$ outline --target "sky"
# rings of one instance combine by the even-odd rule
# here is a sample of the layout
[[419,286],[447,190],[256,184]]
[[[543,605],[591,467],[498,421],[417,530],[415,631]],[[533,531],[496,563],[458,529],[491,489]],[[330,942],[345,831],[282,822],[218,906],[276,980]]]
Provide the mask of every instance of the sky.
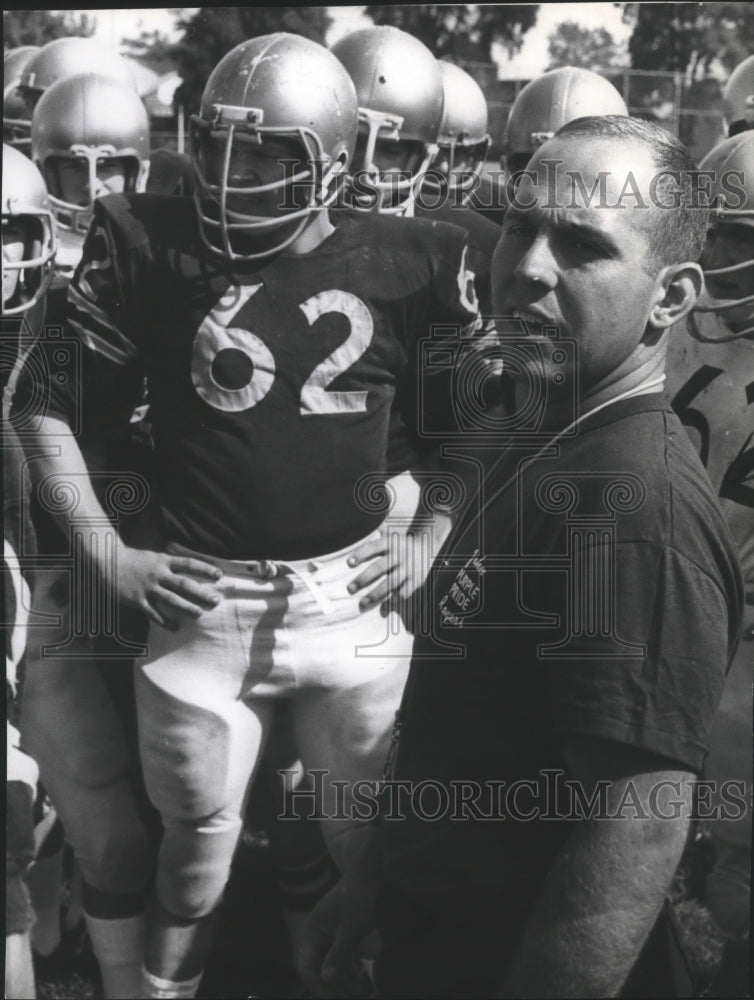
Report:
[[[548,36],[563,21],[573,20],[588,28],[606,27],[618,43],[626,41],[631,30],[622,23],[620,11],[611,2],[591,3],[541,3],[536,24],[525,36],[523,48],[514,60],[502,59],[499,75],[509,78],[528,78],[544,71],[548,62]],[[158,30],[175,37],[175,17],[171,9],[151,8],[109,9],[84,11],[97,19],[96,35],[113,48],[117,48],[123,37],[137,37],[142,30]],[[330,45],[345,33],[360,27],[368,26],[371,22],[363,17],[364,6],[339,6],[329,8],[334,22],[328,37]],[[185,13],[193,13],[197,8],[185,8]]]

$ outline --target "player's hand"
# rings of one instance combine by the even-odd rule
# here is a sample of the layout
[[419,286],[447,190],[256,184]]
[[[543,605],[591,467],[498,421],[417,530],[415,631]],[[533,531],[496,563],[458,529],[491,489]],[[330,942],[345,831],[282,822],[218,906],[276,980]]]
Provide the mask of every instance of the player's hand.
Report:
[[334,998],[366,998],[374,995],[373,986],[359,958],[359,946],[374,927],[373,910],[357,893],[348,891],[342,880],[317,904],[308,918],[302,943],[296,958],[297,971],[305,986],[315,997]]
[[450,518],[436,513],[431,526],[419,532],[391,526],[389,521],[381,527],[379,538],[367,541],[353,552],[348,561],[352,567],[368,562],[368,566],[348,585],[349,592],[355,594],[369,587],[373,588],[361,598],[359,605],[362,610],[387,602],[389,607],[398,602],[407,602],[425,582],[434,556],[445,538],[450,527]]
[[155,624],[173,631],[188,622],[198,619],[204,612],[217,606],[222,596],[217,586],[223,572],[212,564],[199,559],[145,550],[137,550],[123,545],[118,548],[115,584],[119,597],[127,603],[138,608]]

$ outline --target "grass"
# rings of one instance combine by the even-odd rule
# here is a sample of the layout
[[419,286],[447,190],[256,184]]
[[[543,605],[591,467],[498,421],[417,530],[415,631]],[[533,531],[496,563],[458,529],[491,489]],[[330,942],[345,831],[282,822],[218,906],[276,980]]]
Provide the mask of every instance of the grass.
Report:
[[[284,998],[298,995],[300,987],[291,965],[287,935],[269,869],[267,839],[258,833],[245,835],[235,858],[231,880],[225,896],[216,944],[198,996],[205,998]],[[699,898],[711,860],[709,845],[702,837],[692,837],[672,885],[670,894],[679,935],[699,996],[711,996],[710,988],[719,967],[723,949],[723,938],[711,915]],[[54,975],[37,976],[38,997],[44,1000],[61,1000],[65,998],[96,998],[102,995],[94,961],[84,936],[71,955],[69,968]]]

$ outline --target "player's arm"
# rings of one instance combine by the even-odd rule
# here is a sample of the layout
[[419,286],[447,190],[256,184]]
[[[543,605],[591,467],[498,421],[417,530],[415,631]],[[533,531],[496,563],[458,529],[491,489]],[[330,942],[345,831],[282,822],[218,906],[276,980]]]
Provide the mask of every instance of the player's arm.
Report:
[[[27,430],[27,451],[35,456],[30,465],[35,488],[50,476],[62,486],[69,482],[78,499],[75,510],[77,536],[82,540],[84,558],[89,559],[100,578],[117,591],[120,599],[141,609],[150,620],[166,628],[175,628],[184,620],[197,618],[206,610],[215,606],[220,598],[216,585],[222,574],[215,566],[197,559],[173,556],[166,553],[135,549],[125,545],[110,522],[93,489],[87,466],[75,437],[64,419],[47,416],[38,421],[32,436]],[[72,511],[50,511],[67,536],[71,528]],[[109,554],[112,546],[116,552],[113,561]]]
[[[98,202],[79,265],[69,287],[65,321],[76,362],[61,383],[51,375],[58,341],[41,338],[36,347],[40,353],[37,366],[30,364],[20,380],[16,421],[22,421],[24,441],[33,452],[30,470],[36,489],[50,477],[61,484],[70,483],[72,494],[82,496],[75,508],[76,524],[81,533],[85,556],[125,601],[140,608],[154,623],[175,628],[184,617],[195,618],[218,601],[214,583],[220,575],[215,567],[199,561],[176,558],[160,552],[137,551],[124,545],[112,527],[93,489],[90,472],[71,426],[75,426],[82,440],[99,442],[127,432],[130,416],[140,396],[143,378],[140,357],[138,310],[138,262],[119,246],[119,234],[102,204]],[[44,373],[38,396],[44,402],[30,411],[24,403],[33,397],[34,370]],[[73,511],[49,510],[67,537]],[[113,545],[116,559],[114,572],[105,555]]]
[[610,782],[607,798],[607,818],[574,819],[571,832],[551,867],[528,920],[513,968],[502,986],[502,997],[617,997],[659,913],[685,845],[691,811],[693,774],[675,769],[662,757],[598,737],[577,737],[567,742],[565,753],[570,776],[582,784],[587,801],[600,780]]
[[402,380],[403,390],[396,402],[393,428],[399,427],[408,440],[411,466],[387,480],[387,488],[396,498],[378,539],[367,542],[351,555],[351,565],[371,563],[348,587],[353,594],[371,588],[360,600],[362,609],[390,600],[406,601],[425,582],[433,559],[446,539],[452,525],[452,503],[445,512],[436,498],[462,495],[472,483],[464,481],[471,476],[470,464],[444,455],[442,436],[437,432],[438,420],[457,431],[459,425],[453,420],[455,381],[450,367],[429,378],[423,362],[428,340],[433,340],[438,328],[448,334],[451,353],[460,344],[463,348],[455,353],[459,359],[473,341],[476,349],[484,332],[474,287],[474,274],[466,265],[467,253],[465,233],[453,225],[445,228],[447,244],[436,255],[436,270],[423,315],[415,317],[416,332],[421,331],[409,351],[408,377]]

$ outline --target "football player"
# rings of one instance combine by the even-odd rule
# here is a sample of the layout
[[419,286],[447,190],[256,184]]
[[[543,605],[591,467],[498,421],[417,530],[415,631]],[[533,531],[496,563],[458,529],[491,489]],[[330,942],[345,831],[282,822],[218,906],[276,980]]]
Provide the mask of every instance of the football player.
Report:
[[57,248],[57,232],[46,190],[38,171],[19,152],[4,144],[3,149],[2,234],[3,316],[21,318],[42,306],[45,295],[53,279],[54,260]]
[[13,134],[13,145],[28,153],[31,145],[31,122],[34,109],[45,90],[54,83],[85,71],[96,73],[117,79],[134,87],[134,77],[127,61],[116,53],[105,48],[95,38],[66,37],[47,42],[24,66],[16,88],[12,93],[12,107],[6,111],[4,106],[4,134]]
[[754,128],[754,54],[742,61],[732,72],[723,91],[723,113],[726,123],[729,137],[733,137],[741,132]]
[[429,195],[433,190],[433,179],[435,172],[448,175],[448,189],[441,185],[441,190],[447,190],[448,201],[455,206],[463,204],[497,225],[501,225],[505,206],[505,190],[500,174],[482,172],[490,142],[487,101],[480,86],[470,73],[442,59],[439,64],[443,79],[444,110],[438,143],[440,150],[427,174],[423,187],[422,202],[426,205]]
[[[2,328],[1,375],[3,394],[2,417],[2,442],[4,494],[4,545],[3,568],[6,630],[7,783],[6,818],[6,997],[35,996],[31,951],[31,931],[36,921],[28,881],[29,867],[36,855],[33,803],[38,796],[36,762],[20,749],[16,699],[20,668],[25,651],[29,605],[29,567],[36,553],[35,536],[27,518],[29,487],[23,450],[8,420],[12,387],[20,345],[30,332],[41,328],[46,310],[45,297],[52,281],[56,241],[55,226],[42,179],[28,159],[16,150],[4,144],[2,172]],[[52,913],[57,931],[58,908]],[[40,913],[42,922],[51,914]]]
[[450,222],[465,228],[469,238],[468,264],[475,276],[475,286],[483,316],[491,316],[490,262],[500,235],[500,227],[471,207],[472,194],[478,189],[481,170],[489,143],[487,104],[480,87],[468,73],[451,63],[438,61],[443,86],[444,108],[438,138],[439,152],[426,174],[416,199],[415,216]]
[[446,197],[453,206],[466,205],[477,183],[489,148],[488,109],[485,96],[476,80],[462,68],[443,59],[438,62],[441,74],[443,90],[443,114],[437,139],[438,151],[421,187],[425,195],[435,194]]
[[356,89],[359,108],[359,129],[356,149],[349,173],[349,204],[356,209],[376,210],[382,213],[413,216],[414,203],[426,173],[438,150],[438,138],[443,110],[443,83],[439,65],[424,44],[406,32],[391,26],[380,26],[356,31],[337,41],[331,49],[349,73]]
[[95,198],[103,194],[145,190],[149,169],[149,124],[146,108],[131,85],[106,76],[89,72],[56,81],[45,90],[34,109],[31,130],[31,156],[45,179],[60,234],[60,247],[57,259],[58,270],[70,279],[81,255],[84,238],[91,220]]
[[[752,800],[752,692],[754,651],[754,131],[748,129],[722,141],[700,162],[700,177],[710,171],[711,193],[718,203],[702,260],[707,289],[685,327],[673,331],[668,352],[668,391],[674,407],[695,442],[738,547],[744,576],[748,616],[736,658],[731,667],[713,728],[705,777],[716,783],[713,809],[726,805],[720,791],[724,782],[736,781],[747,802]],[[702,817],[716,847],[716,862],[708,880],[706,902],[725,935],[726,942],[720,995],[743,995],[747,991],[750,913],[751,813],[748,807],[741,816]]]
[[[299,36],[280,33],[243,42],[222,59],[209,78],[190,136],[197,183],[195,199],[115,194],[100,199],[69,294],[71,325],[83,349],[85,421],[103,405],[127,415],[146,375],[149,383],[164,537],[161,544],[139,550],[117,541],[118,593],[152,621],[147,654],[136,670],[139,731],[147,788],[164,824],[145,967],[148,996],[193,996],[211,943],[213,923],[239,836],[244,800],[271,722],[274,700],[289,696],[296,742],[307,770],[324,776],[316,790],[330,851],[346,877],[360,826],[354,819],[353,781],[379,779],[412,643],[397,614],[353,593],[351,555],[364,540],[380,534],[384,513],[370,487],[389,475],[386,440],[395,397],[417,437],[416,376],[418,340],[438,322],[467,334],[476,326],[477,305],[464,262],[465,235],[456,227],[347,212],[333,219],[327,209],[337,199],[356,143],[359,108],[351,79],[331,52]],[[46,474],[78,479],[87,555],[101,565],[103,512],[88,482],[85,463],[70,432],[71,408],[63,389],[40,430],[42,443],[54,435],[60,454],[47,460]]]
[[[145,625],[119,608],[117,628],[104,620],[92,625],[88,611],[76,620],[71,592],[77,587],[72,537],[63,534],[50,516],[50,499],[38,491],[32,495],[30,510],[46,568],[35,575],[32,587],[33,619],[28,638],[25,692],[21,718],[22,739],[39,761],[43,781],[83,876],[83,914],[108,997],[129,997],[141,988],[143,890],[150,878],[152,849],[146,830],[152,819],[140,784],[129,656],[144,638]],[[56,287],[48,297],[47,323],[22,340],[23,371],[9,392],[16,392],[14,422],[23,441],[28,442],[35,422],[48,405],[51,381],[69,378],[66,366],[77,362],[72,346],[59,340],[65,309],[66,284],[82,251],[86,220],[90,219],[94,197],[104,190],[142,187],[148,164],[147,115],[133,89],[108,77],[88,74],[55,82],[44,93],[33,113],[33,155],[51,190],[46,202],[66,240],[62,266],[57,268]],[[134,445],[132,434],[112,435],[113,414],[104,412],[99,427],[82,442],[90,468],[96,470],[99,495],[126,488],[149,492],[143,477],[145,448]],[[38,861],[29,876],[35,898],[50,898],[35,927],[33,944],[38,954],[50,964],[61,957],[59,909],[54,903],[53,854]],[[120,525],[126,533],[134,527],[136,518],[121,510]],[[74,928],[76,905],[68,911],[69,930]]]

